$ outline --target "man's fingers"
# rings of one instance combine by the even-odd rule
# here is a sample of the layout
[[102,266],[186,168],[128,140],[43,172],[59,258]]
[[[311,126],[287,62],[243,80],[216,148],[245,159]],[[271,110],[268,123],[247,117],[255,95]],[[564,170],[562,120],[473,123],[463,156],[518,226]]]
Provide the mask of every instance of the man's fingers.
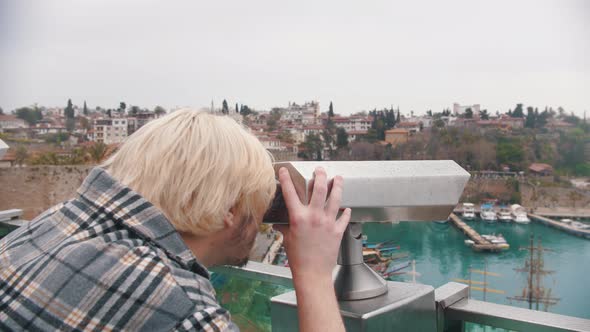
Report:
[[339,231],[343,233],[348,225],[351,217],[351,210],[350,208],[346,208],[343,212],[341,216],[337,219],[336,223],[336,227]]
[[281,185],[283,196],[288,209],[296,208],[302,205],[295,189],[291,178],[289,173],[287,169],[282,166],[279,170],[279,181]]
[[330,219],[335,219],[337,215],[340,208],[343,188],[343,178],[340,176],[335,176],[332,182],[332,189],[331,189],[327,204],[327,210],[326,212]]
[[320,167],[315,169],[314,175],[315,174],[313,191],[311,197],[310,206],[315,209],[323,209],[326,201],[327,191],[327,177],[326,173],[324,169]]

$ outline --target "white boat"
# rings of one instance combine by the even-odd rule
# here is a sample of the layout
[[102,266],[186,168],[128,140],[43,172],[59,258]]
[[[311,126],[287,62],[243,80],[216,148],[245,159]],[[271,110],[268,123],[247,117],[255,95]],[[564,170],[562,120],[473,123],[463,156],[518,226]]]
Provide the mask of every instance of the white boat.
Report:
[[580,230],[590,230],[590,224],[585,223],[571,220],[572,219],[562,219],[561,222],[573,228]]
[[470,203],[463,203],[462,218],[466,220],[474,220],[476,217],[475,211],[474,204]]
[[530,219],[529,219],[525,208],[518,204],[513,204],[511,207],[512,220],[513,218],[514,222],[522,224],[526,224],[530,223]]
[[500,211],[497,213],[497,217],[499,221],[504,222],[511,222],[512,220],[512,216],[510,210],[504,207],[502,207]]
[[490,235],[482,235],[483,238],[489,241],[493,244],[507,244],[507,242],[503,236],[501,235],[503,234],[499,234],[497,235],[494,234]]
[[481,205],[480,216],[483,221],[490,223],[496,222],[497,220],[497,216],[492,205],[488,203]]
[[474,245],[476,243],[472,240],[468,239],[464,241],[465,244],[470,247]]

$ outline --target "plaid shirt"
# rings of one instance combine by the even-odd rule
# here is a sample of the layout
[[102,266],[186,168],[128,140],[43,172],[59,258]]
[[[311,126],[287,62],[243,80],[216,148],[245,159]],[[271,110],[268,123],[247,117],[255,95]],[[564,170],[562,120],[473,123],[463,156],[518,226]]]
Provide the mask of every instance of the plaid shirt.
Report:
[[0,241],[0,330],[19,330],[36,331],[59,330],[77,331],[106,330],[192,331],[197,330],[213,331],[238,330],[231,321],[229,313],[217,303],[207,270],[199,264],[176,230],[159,210],[135,192],[117,182],[102,169],[94,168],[78,190],[77,198],[53,207],[26,225],[14,231]]

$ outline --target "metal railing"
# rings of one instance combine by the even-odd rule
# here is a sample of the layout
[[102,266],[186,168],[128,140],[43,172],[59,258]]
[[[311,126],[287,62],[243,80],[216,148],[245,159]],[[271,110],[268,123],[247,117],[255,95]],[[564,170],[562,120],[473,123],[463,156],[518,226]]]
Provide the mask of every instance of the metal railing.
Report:
[[[553,332],[562,331],[590,331],[590,320],[569,316],[532,310],[516,307],[468,299],[468,286],[459,283],[451,282],[436,289],[435,294],[437,317],[437,332],[450,332],[463,331],[465,322],[468,322],[517,331]],[[214,272],[254,280],[267,282],[293,288],[291,273],[289,268],[259,263],[250,261],[244,268],[226,267],[218,267],[211,270]]]

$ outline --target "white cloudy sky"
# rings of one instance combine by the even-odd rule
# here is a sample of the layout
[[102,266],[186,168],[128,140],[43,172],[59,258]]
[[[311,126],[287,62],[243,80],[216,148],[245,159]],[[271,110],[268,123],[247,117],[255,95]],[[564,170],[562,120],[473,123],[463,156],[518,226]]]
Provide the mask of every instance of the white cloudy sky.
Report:
[[7,110],[34,103],[62,107],[69,97],[78,105],[86,99],[90,106],[115,107],[119,101],[145,106],[208,106],[213,99],[218,106],[223,98],[262,109],[292,101],[319,100],[323,111],[332,100],[337,112],[345,114],[360,110],[391,105],[420,113],[428,109],[438,111],[455,103],[479,103],[493,112],[506,110],[518,102],[539,107],[559,105],[580,115],[590,110],[590,0],[545,0],[347,1],[301,0],[297,1],[257,0],[240,1],[58,0],[0,0],[0,106]]

